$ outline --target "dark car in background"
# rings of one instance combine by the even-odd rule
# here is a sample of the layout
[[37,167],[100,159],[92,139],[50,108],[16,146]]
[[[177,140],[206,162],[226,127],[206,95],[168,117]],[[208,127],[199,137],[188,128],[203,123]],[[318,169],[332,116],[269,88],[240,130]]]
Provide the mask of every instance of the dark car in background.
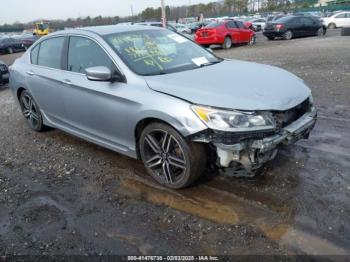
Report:
[[28,46],[26,46],[22,40],[13,38],[1,38],[0,41],[0,53],[5,54],[11,54],[15,52],[18,52],[27,50]]
[[272,15],[267,17],[266,22],[272,22],[277,20],[285,16],[285,14],[281,14],[277,15]]
[[315,17],[299,16],[285,16],[280,18],[275,21],[267,23],[263,33],[269,40],[273,40],[277,37],[281,37],[287,40],[289,40],[295,37],[308,36],[316,35],[323,36],[326,32],[326,27],[323,25],[321,20]]
[[18,41],[27,47],[29,47],[39,39],[39,37],[31,34],[26,34],[19,36],[17,39]]
[[211,22],[207,22],[205,21],[203,22],[195,22],[188,25],[189,29],[191,29],[191,33],[194,34],[200,29],[208,25]]
[[0,60],[0,85],[2,85],[6,83],[8,83],[9,79],[9,73],[8,68],[6,64]]

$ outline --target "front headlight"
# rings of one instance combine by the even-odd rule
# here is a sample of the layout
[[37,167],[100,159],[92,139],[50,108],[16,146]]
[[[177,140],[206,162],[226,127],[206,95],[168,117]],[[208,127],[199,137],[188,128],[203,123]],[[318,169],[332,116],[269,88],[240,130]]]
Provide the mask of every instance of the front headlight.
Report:
[[314,104],[314,99],[311,93],[309,97],[309,102],[312,107]]
[[191,108],[194,112],[209,128],[217,130],[225,131],[242,132],[249,131],[268,130],[273,129],[276,127],[274,119],[271,114],[267,112],[265,113],[246,112],[229,110],[224,110],[207,107],[199,106],[191,106]]

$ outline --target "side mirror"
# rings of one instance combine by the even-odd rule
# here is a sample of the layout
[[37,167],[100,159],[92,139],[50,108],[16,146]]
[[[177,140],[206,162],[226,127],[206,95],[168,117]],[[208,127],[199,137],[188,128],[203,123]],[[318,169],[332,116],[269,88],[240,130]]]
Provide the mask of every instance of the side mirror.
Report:
[[112,78],[112,73],[110,69],[104,66],[97,66],[95,67],[90,67],[85,69],[86,75],[89,80],[94,81],[110,81]]

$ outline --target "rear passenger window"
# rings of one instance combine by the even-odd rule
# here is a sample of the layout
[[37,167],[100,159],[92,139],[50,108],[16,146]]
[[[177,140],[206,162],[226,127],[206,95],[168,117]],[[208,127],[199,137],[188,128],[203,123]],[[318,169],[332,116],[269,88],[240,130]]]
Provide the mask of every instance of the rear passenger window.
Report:
[[32,49],[31,54],[31,63],[37,65],[38,63],[38,56],[40,45],[40,44],[36,46]]
[[56,37],[44,41],[40,43],[40,48],[38,58],[38,65],[56,69],[61,69],[61,60],[62,52],[64,44],[64,37]]
[[113,73],[116,69],[112,61],[101,47],[93,41],[89,39],[81,37],[70,37],[69,45],[68,58],[68,71],[80,73],[85,73],[85,69],[90,67],[101,66],[105,66],[109,68]]
[[244,29],[245,28],[243,22],[239,21],[235,21],[237,25],[239,28]]
[[230,21],[227,23],[227,27],[230,28],[237,28],[237,27],[234,21]]
[[336,18],[345,18],[346,17],[346,13],[342,13],[344,14],[340,14],[335,17]]

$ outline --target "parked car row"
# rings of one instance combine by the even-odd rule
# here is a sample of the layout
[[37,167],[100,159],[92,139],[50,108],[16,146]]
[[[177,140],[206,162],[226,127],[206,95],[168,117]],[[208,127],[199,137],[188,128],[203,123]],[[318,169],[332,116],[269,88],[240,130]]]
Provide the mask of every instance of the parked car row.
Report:
[[7,65],[2,61],[0,59],[0,85],[2,85],[6,83],[8,83],[9,79],[9,73]]
[[27,50],[38,38],[35,36],[31,35],[27,34],[29,35],[25,35],[10,37],[4,37],[0,38],[0,54],[10,54]]

